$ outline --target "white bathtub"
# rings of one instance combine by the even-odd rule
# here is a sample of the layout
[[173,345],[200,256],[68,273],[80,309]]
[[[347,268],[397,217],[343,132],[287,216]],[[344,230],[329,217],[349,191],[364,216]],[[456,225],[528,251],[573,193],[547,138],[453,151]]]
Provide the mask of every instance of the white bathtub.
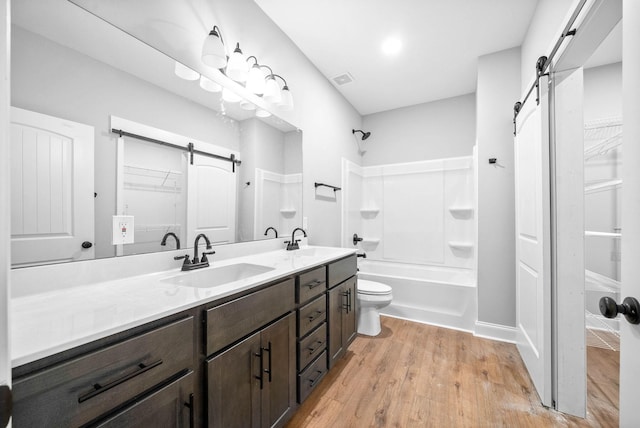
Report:
[[473,331],[477,315],[477,303],[476,278],[474,270],[455,268],[450,268],[359,259],[358,264],[359,270],[358,277],[386,284],[392,287],[393,300],[391,304],[380,311],[384,315],[466,331]]

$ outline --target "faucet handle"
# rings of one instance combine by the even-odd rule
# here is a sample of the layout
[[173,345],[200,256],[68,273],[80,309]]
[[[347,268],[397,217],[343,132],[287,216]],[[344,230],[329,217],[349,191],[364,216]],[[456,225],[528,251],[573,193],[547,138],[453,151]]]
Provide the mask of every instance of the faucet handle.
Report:
[[204,252],[202,253],[202,257],[200,261],[202,263],[208,262],[208,260],[207,255],[211,255],[215,254],[215,251],[211,250],[213,251]]
[[189,259],[189,255],[187,254],[183,255],[185,256],[176,256],[175,255],[174,260],[179,260],[184,259],[183,265],[187,265],[192,263],[191,262]]

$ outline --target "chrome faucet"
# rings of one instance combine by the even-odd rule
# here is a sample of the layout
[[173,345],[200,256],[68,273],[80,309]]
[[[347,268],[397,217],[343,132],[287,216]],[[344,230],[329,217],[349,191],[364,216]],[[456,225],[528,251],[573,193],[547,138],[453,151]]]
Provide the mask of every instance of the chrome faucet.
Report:
[[269,227],[265,230],[264,235],[264,236],[268,236],[267,235],[269,231],[269,230],[273,230],[275,234],[275,238],[278,238],[278,234],[277,230],[273,227]]
[[305,238],[306,236],[307,238],[307,233],[302,228],[298,227],[296,227],[293,231],[291,235],[291,241],[285,241],[286,244],[288,244],[286,248],[287,251],[296,250],[300,249],[298,243],[301,239],[296,240],[295,238],[295,234],[298,230],[302,232]]
[[164,235],[160,244],[162,246],[166,246],[167,240],[167,238],[171,236],[175,239],[176,243],[176,249],[180,249],[180,241],[178,237],[175,233],[171,232],[169,232]]
[[200,234],[196,236],[194,244],[194,255],[193,260],[189,260],[189,255],[179,256],[174,257],[175,260],[184,259],[182,267],[182,271],[188,271],[201,268],[208,267],[209,265],[209,261],[207,255],[215,254],[215,251],[203,251],[201,260],[198,256],[198,246],[200,238],[204,238],[206,243],[206,249],[209,250],[211,249],[211,244],[208,238],[205,234]]

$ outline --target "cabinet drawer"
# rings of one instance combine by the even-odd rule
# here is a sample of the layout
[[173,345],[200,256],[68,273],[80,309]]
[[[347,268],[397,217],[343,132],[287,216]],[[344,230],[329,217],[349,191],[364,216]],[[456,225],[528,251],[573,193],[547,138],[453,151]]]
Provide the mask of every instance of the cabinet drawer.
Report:
[[302,403],[319,383],[325,375],[327,371],[327,361],[326,352],[323,352],[308,368],[298,375],[298,402]]
[[299,309],[298,316],[298,337],[301,338],[303,337],[312,330],[326,320],[326,295],[323,294],[315,300]]
[[289,279],[282,282],[206,311],[206,354],[210,355],[247,335],[289,311],[295,307],[294,296],[294,279]]
[[326,290],[326,268],[323,266],[313,270],[302,274],[298,276],[296,286],[297,303],[303,303],[313,298]]
[[14,382],[14,426],[77,426],[92,420],[186,369],[193,369],[194,359],[194,321],[192,316],[125,341],[19,379]]
[[327,269],[328,283],[328,288],[331,288],[339,284],[352,276],[356,274],[357,270],[356,258],[355,254],[348,257],[329,264]]
[[319,327],[305,338],[298,342],[298,365],[300,372],[315,358],[326,349],[327,330],[326,323],[322,323]]

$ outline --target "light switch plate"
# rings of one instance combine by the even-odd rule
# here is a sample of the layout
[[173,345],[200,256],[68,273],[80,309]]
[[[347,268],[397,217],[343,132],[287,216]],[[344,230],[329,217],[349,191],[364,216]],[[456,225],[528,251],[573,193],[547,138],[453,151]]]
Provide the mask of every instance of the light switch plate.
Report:
[[112,241],[113,245],[127,244],[134,243],[134,216],[113,216],[113,224]]

